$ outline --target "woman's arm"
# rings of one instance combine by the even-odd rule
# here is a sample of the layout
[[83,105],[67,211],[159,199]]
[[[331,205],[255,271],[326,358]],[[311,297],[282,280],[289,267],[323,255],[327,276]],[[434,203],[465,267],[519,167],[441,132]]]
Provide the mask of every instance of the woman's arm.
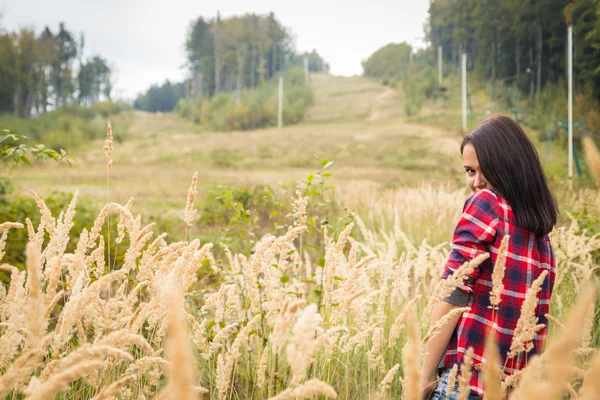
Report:
[[[428,398],[429,394],[436,388],[437,376],[437,368],[442,357],[449,343],[451,337],[462,315],[458,314],[443,325],[439,334],[427,342],[425,348],[425,353],[421,373],[421,387],[423,391],[423,398]],[[430,329],[443,317],[453,310],[460,307],[441,300],[436,303],[433,308],[430,323]]]

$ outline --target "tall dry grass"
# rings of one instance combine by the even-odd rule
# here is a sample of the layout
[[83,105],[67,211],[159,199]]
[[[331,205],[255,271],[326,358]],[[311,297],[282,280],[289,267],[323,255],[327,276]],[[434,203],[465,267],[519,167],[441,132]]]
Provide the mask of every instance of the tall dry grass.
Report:
[[[197,240],[170,242],[134,213],[132,200],[125,205],[110,203],[101,210],[93,226],[74,238],[70,231],[77,201],[76,193],[68,209],[56,217],[34,192],[42,217],[37,228],[26,220],[30,240],[25,271],[8,264],[0,264],[10,282],[0,285],[0,397],[95,399],[203,398],[236,399],[339,397],[418,399],[422,342],[436,334],[436,327],[427,332],[430,310],[444,290],[438,281],[450,247],[446,244],[412,239],[404,229],[412,229],[409,204],[420,210],[413,222],[452,220],[460,193],[439,188],[430,197],[431,205],[449,201],[454,205],[419,209],[412,190],[406,190],[404,206],[392,207],[404,194],[383,194],[379,203],[370,192],[361,200],[355,192],[357,204],[386,204],[363,218],[379,218],[380,225],[366,225],[360,215],[338,235],[324,234],[322,252],[325,262],[320,263],[301,250],[301,236],[309,234],[304,215],[284,233],[262,237],[249,255],[227,252],[225,260],[215,259],[210,244]],[[596,348],[591,348],[595,292],[585,287],[598,274],[593,253],[600,248],[600,239],[579,228],[575,219],[569,227],[555,230],[552,236],[559,271],[550,314],[565,322],[563,327],[551,327],[558,333],[542,357],[532,359],[527,369],[513,376],[505,376],[500,366],[494,366],[494,342],[487,343],[490,365],[484,365],[484,375],[497,392],[512,387],[511,399],[530,398],[558,399],[564,391],[573,391],[583,398],[592,398],[600,372]],[[111,246],[127,236],[131,242],[120,270],[104,260]],[[458,370],[459,396],[465,396],[471,366],[467,360]],[[119,233],[109,241],[103,222],[112,214],[119,217]],[[10,229],[24,229],[17,222],[0,224],[0,256]],[[193,202],[188,199],[182,229],[192,223]],[[536,323],[525,313],[520,331],[531,333]],[[73,252],[66,251],[69,240],[77,243]],[[190,196],[196,192],[193,179]],[[495,391],[489,398],[502,397]],[[501,273],[494,284],[501,285]],[[477,267],[473,262],[464,269]]]

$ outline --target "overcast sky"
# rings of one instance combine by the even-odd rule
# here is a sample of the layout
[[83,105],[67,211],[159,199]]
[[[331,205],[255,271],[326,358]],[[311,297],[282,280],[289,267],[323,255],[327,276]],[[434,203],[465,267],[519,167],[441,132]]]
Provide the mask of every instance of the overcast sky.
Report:
[[182,79],[186,72],[182,67],[185,62],[184,41],[190,22],[199,16],[213,18],[219,10],[224,18],[249,12],[264,14],[273,11],[281,23],[292,30],[295,36],[298,51],[309,51],[315,48],[330,64],[332,73],[338,75],[362,74],[361,61],[386,43],[407,41],[417,47],[423,47],[423,26],[426,21],[429,0],[352,0],[348,1],[318,0],[293,1],[279,0],[114,0],[96,1],[74,0],[0,0],[0,27],[9,30],[25,27],[32,28],[38,33],[47,25],[57,32],[59,22],[64,21],[68,30],[78,39],[81,31],[85,34],[85,56],[98,54],[107,59],[116,70],[114,75],[116,96],[132,98],[154,83],[162,83],[166,79],[177,81]]

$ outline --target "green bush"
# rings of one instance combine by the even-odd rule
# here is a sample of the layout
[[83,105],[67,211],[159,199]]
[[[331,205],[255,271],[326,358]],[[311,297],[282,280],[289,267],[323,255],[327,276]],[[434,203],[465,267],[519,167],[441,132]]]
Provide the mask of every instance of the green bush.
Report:
[[31,141],[44,143],[49,148],[56,150],[64,149],[70,151],[95,139],[103,138],[106,133],[106,122],[110,117],[113,128],[113,135],[116,141],[121,141],[127,136],[128,122],[127,118],[123,117],[122,111],[129,110],[128,106],[116,103],[108,102],[106,103],[96,103],[88,108],[72,104],[49,112],[40,116],[28,118],[22,118],[9,115],[0,115],[0,129],[7,129],[15,134],[27,136]]
[[436,74],[433,68],[428,66],[413,66],[408,74],[406,74],[402,81],[405,97],[405,111],[408,116],[414,115],[418,113],[422,107],[423,103],[428,99],[432,98],[437,94],[438,86]]
[[[278,89],[278,77],[267,82],[261,87],[242,91],[240,104],[238,107],[235,93],[222,93],[211,98],[199,98],[188,100],[180,100],[175,108],[175,112],[184,117],[202,125],[211,130],[222,131],[249,130],[277,125]],[[282,122],[287,125],[301,122],[304,118],[307,108],[313,104],[313,94],[311,88],[304,83],[304,74],[302,68],[297,68],[287,71],[284,75],[285,84]]]

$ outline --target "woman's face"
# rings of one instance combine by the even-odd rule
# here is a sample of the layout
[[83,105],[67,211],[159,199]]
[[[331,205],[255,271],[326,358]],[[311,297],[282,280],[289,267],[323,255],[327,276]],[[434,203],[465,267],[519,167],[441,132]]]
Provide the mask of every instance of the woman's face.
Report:
[[480,168],[480,167],[475,149],[471,143],[467,143],[463,149],[463,162],[466,175],[466,183],[473,193],[484,189],[493,190],[493,189],[484,176]]

